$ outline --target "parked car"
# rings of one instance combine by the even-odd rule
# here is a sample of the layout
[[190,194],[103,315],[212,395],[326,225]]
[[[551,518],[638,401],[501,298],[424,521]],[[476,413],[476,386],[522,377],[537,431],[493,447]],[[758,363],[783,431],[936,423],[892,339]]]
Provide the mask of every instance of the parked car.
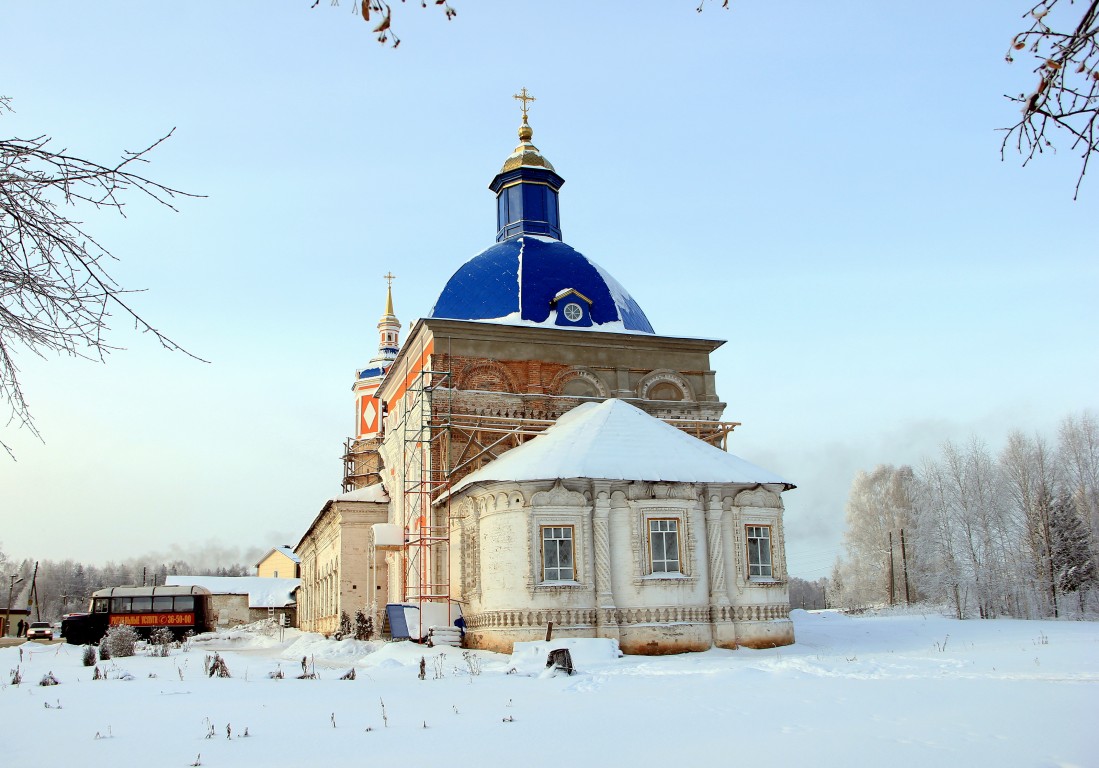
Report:
[[27,639],[42,639],[53,640],[53,628],[49,622],[31,622],[26,632]]

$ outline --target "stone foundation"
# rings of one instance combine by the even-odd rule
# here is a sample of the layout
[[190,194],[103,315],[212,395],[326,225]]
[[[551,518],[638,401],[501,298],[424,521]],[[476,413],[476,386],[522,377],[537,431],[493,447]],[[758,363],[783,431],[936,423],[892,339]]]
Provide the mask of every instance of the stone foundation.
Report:
[[783,620],[736,622],[736,641],[739,646],[758,649],[775,647],[793,644],[795,640],[793,624],[788,618]]
[[[743,647],[762,649],[792,644],[794,640],[793,623],[787,619],[766,621],[750,621],[712,625],[683,623],[619,625],[616,629],[620,647],[623,653],[631,655],[666,655],[704,651],[714,646],[732,649]],[[546,632],[546,626],[518,626],[514,627],[484,627],[466,631],[466,647],[510,654],[515,642],[544,641]],[[553,638],[593,638],[607,636],[607,630],[601,631],[592,624],[553,627]]]
[[706,624],[672,624],[668,625],[637,625],[620,627],[620,648],[624,653],[632,655],[667,655],[708,650],[712,645],[712,634],[710,626]]

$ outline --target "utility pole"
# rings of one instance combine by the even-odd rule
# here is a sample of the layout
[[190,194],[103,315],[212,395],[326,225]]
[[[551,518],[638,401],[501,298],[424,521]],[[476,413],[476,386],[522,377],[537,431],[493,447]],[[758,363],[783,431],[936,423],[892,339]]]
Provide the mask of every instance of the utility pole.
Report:
[[[41,621],[40,606],[37,592],[36,583],[37,573],[39,565],[38,561],[36,561],[32,577],[31,589],[29,598],[30,602],[34,604],[36,617],[36,621]],[[29,617],[29,606],[28,604],[28,619]]]
[[910,605],[909,588],[909,583],[907,569],[906,554],[903,527],[900,531],[900,541],[902,560],[902,567],[904,582],[905,598],[906,606]]
[[894,572],[894,565],[893,546],[892,531],[888,531],[889,549],[889,565],[888,569],[889,575],[889,605],[893,607],[895,600],[895,594],[894,583],[895,579]]

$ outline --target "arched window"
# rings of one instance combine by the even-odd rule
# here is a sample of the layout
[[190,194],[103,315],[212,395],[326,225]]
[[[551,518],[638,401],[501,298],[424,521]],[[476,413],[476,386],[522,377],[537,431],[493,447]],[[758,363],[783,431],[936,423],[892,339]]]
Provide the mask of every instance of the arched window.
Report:
[[583,377],[578,376],[568,381],[562,389],[562,394],[567,396],[582,397],[597,397],[599,394],[594,384]]
[[665,381],[657,384],[650,388],[648,392],[648,399],[654,400],[675,401],[680,401],[684,399],[683,391],[675,384]]

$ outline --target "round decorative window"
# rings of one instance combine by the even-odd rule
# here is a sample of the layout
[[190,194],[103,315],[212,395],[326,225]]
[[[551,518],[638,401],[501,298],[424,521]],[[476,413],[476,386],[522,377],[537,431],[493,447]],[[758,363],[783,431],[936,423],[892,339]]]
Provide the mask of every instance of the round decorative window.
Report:
[[582,318],[583,314],[582,309],[578,303],[567,303],[563,310],[564,317],[571,322],[577,322]]

